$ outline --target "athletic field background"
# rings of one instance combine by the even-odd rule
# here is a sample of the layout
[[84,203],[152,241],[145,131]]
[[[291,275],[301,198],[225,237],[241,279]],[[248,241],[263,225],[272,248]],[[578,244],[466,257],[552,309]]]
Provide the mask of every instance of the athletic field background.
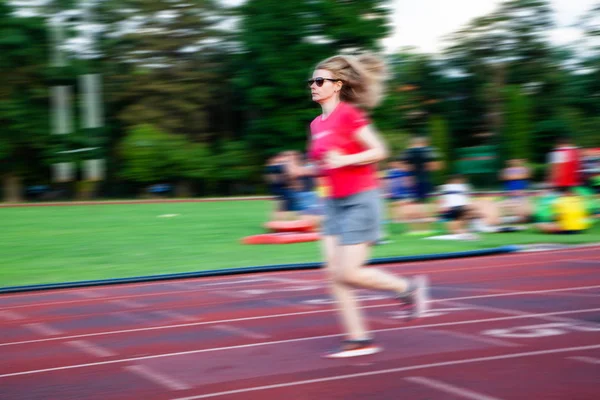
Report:
[[[269,200],[217,202],[71,206],[49,207],[0,208],[0,287],[22,285],[138,276],[262,265],[320,261],[319,242],[284,245],[244,245],[239,242],[242,237],[266,232],[261,225],[268,220],[272,204]],[[384,257],[461,251],[515,244],[551,243],[574,244],[600,242],[600,224],[596,223],[592,230],[584,234],[567,236],[542,234],[533,232],[483,234],[478,241],[436,241],[403,234],[403,227],[398,224],[385,225],[392,243],[374,247],[372,257]]]

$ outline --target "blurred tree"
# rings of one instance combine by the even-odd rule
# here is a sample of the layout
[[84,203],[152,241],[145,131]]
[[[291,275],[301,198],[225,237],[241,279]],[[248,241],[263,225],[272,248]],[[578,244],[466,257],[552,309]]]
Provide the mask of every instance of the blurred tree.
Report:
[[99,13],[106,28],[102,45],[107,76],[107,94],[121,123],[128,127],[148,123],[172,134],[185,134],[190,140],[203,141],[210,139],[209,117],[207,110],[215,97],[219,97],[216,82],[217,72],[220,67],[217,48],[222,38],[215,26],[223,19],[216,1],[200,0],[108,0],[103,2]]
[[447,122],[439,116],[435,115],[429,119],[429,128],[431,140],[431,145],[439,152],[441,160],[443,163],[442,168],[434,173],[434,183],[440,185],[444,183],[448,173],[452,171],[452,158],[451,141],[448,132]]
[[311,103],[306,81],[310,76],[316,63],[322,59],[345,51],[380,50],[380,40],[389,33],[387,0],[362,0],[349,2],[321,0],[300,0],[289,2],[274,0],[249,0],[237,9],[240,20],[239,42],[240,46],[239,63],[240,67],[235,78],[236,91],[241,91],[246,98],[242,109],[247,128],[245,139],[255,151],[264,157],[278,150],[293,148],[304,149],[306,144],[308,125],[319,112],[317,107]]
[[186,196],[190,194],[189,179],[199,178],[212,179],[218,167],[211,156],[207,146],[201,143],[192,143],[182,135],[169,134],[150,124],[144,124],[133,127],[119,145],[119,152],[124,162],[121,172],[122,177],[131,181],[146,184],[168,181],[176,183],[176,193],[181,196]]
[[[171,180],[177,182],[178,192],[183,195],[190,192],[192,180],[214,178],[205,173],[204,167],[210,159],[208,155],[218,141],[231,136],[235,120],[231,111],[232,86],[225,55],[231,52],[226,33],[218,26],[223,22],[226,12],[217,1],[191,0],[107,0],[102,2],[98,14],[104,27],[101,44],[103,69],[106,81],[106,97],[110,111],[109,123],[113,129],[112,146],[116,146],[134,125],[150,124],[168,135],[181,135],[184,143],[197,143],[203,146],[192,146],[195,151],[178,151],[178,158],[190,157],[184,169],[178,170],[181,175],[173,174]],[[193,163],[200,163],[202,172],[194,171]],[[196,157],[199,148],[207,153],[202,157]],[[211,167],[210,171],[218,171]]]
[[437,113],[442,110],[446,83],[440,67],[434,58],[430,55],[419,53],[411,49],[404,49],[399,53],[391,56],[388,61],[390,72],[387,95],[382,105],[373,113],[383,129],[401,129],[416,134],[426,134],[428,117],[432,113]]
[[23,193],[23,178],[30,176],[33,180],[44,181],[42,177],[34,175],[44,163],[44,150],[50,144],[48,102],[48,91],[46,85],[46,63],[49,52],[47,35],[44,18],[38,17],[19,17],[14,15],[15,9],[5,2],[0,2],[0,45],[2,49],[2,57],[0,57],[0,68],[3,78],[0,82],[0,123],[3,127],[0,131],[0,170],[3,182],[3,197],[5,201],[21,201]]
[[478,110],[479,120],[471,126],[471,135],[483,131],[491,131],[496,137],[502,132],[505,122],[501,107],[505,103],[503,87],[508,84],[516,84],[530,88],[535,106],[530,110],[535,116],[526,116],[531,120],[542,121],[554,113],[554,106],[541,100],[550,101],[556,93],[553,86],[548,84],[548,74],[552,73],[552,58],[547,33],[553,27],[551,6],[547,0],[504,0],[496,11],[474,20],[465,28],[449,37],[451,43],[446,51],[448,66],[456,71],[470,90],[464,93],[466,97],[467,109]]
[[518,159],[531,160],[532,130],[528,119],[530,115],[529,110],[528,99],[522,92],[518,85],[509,85],[504,89],[506,93],[506,102],[504,106],[505,121],[502,146],[506,159]]

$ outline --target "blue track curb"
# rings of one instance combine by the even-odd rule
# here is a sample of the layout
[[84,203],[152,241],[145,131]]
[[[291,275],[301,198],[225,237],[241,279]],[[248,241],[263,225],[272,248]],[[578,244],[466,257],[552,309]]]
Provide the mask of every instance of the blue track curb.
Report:
[[[17,286],[0,288],[0,294],[2,294],[59,289],[75,288],[144,282],[206,277],[223,276],[253,273],[318,269],[323,264],[320,262],[312,262],[310,263],[280,264],[234,268],[229,269],[201,271],[182,273],[155,275],[137,277],[82,281],[48,284]],[[373,265],[393,263],[423,261],[445,259],[468,257],[500,254],[514,252],[519,250],[519,246],[504,246],[500,247],[478,250],[410,256],[379,258],[373,259],[369,261],[369,265]]]

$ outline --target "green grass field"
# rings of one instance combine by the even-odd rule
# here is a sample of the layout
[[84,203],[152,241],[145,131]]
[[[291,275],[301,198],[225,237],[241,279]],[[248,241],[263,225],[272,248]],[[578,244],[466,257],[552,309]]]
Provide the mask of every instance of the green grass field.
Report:
[[[239,243],[242,236],[263,233],[262,223],[268,219],[271,203],[266,201],[241,201],[235,202],[145,204],[54,207],[0,208],[2,232],[0,243],[1,264],[0,269],[0,287],[34,284],[125,277],[272,264],[318,261],[320,257],[318,243],[250,246]],[[468,242],[426,240],[418,237],[403,235],[401,225],[388,226],[393,243],[375,247],[373,257],[384,257],[480,249],[510,244],[559,243],[575,244],[579,243],[600,242],[600,227],[597,223],[590,232],[583,235],[561,236],[527,232],[483,235],[481,240]],[[177,214],[173,217],[159,217],[166,214]]]

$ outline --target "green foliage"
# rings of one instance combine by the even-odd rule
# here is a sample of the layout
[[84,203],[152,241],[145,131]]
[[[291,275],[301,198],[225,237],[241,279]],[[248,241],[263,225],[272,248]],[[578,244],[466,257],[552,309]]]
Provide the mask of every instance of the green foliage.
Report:
[[235,81],[236,88],[246,94],[243,108],[247,123],[246,140],[254,151],[264,155],[280,150],[305,148],[308,124],[319,113],[318,106],[312,105],[306,83],[317,61],[345,50],[377,50],[379,41],[390,31],[386,23],[389,11],[383,7],[389,1],[379,0],[365,0],[349,2],[338,2],[319,0],[280,1],[276,0],[249,0],[239,7],[240,25],[239,40],[242,52],[239,56],[239,69]]
[[[102,19],[108,28],[102,44],[105,52],[105,64],[108,68],[107,81],[107,96],[118,110],[118,121],[127,128],[141,124],[151,124],[171,134],[183,134],[194,140],[206,141],[211,138],[208,110],[214,96],[218,96],[217,73],[223,63],[218,61],[219,52],[215,50],[222,39],[223,34],[214,28],[221,21],[222,13],[214,1],[160,0],[110,0],[103,3],[101,11]],[[124,34],[119,34],[123,23],[134,16],[139,22],[139,27]]]
[[[50,35],[46,20],[58,11],[80,9],[84,3],[76,0],[54,0],[33,5],[20,1],[19,7],[37,12],[40,17],[18,18],[13,15],[15,1],[0,2],[0,70],[7,79],[0,81],[0,171],[35,181],[47,180],[49,162],[81,161],[91,153],[58,153],[84,147],[102,147],[93,157],[107,155],[113,182],[126,178],[137,182],[206,180],[211,190],[259,180],[264,159],[278,150],[306,148],[308,124],[321,111],[311,100],[305,83],[317,61],[338,53],[381,49],[381,39],[389,35],[390,0],[333,1],[329,0],[247,0],[238,7],[225,9],[218,0],[105,0],[93,3],[94,20],[104,28],[97,36],[98,58],[86,59],[71,51],[64,67],[51,67]],[[549,44],[547,36],[553,25],[549,0],[503,0],[495,11],[474,20],[450,37],[444,57],[405,49],[388,57],[390,75],[386,99],[371,115],[394,156],[404,149],[409,134],[430,134],[449,167],[457,148],[499,145],[503,156],[525,158],[541,164],[559,135],[571,135],[580,146],[599,146],[600,85],[599,6],[595,6],[580,20],[587,52]],[[103,116],[107,126],[94,132],[78,129],[78,75],[92,71],[102,73]],[[60,83],[74,86],[74,133],[59,136],[50,134],[49,87]],[[66,22],[67,34],[72,38],[81,22],[76,17]],[[154,148],[136,148],[138,138],[152,139]],[[232,18],[231,24],[221,25],[225,18]],[[122,30],[136,22],[136,28]],[[125,161],[122,172],[119,156]]]
[[515,85],[511,85],[506,88],[505,124],[503,134],[504,154],[507,159],[521,159],[528,160],[531,158],[532,132],[530,124],[528,120],[529,112],[528,100],[519,87]]
[[448,172],[452,170],[452,158],[451,141],[449,136],[447,124],[444,119],[438,116],[433,116],[429,122],[430,127],[429,128],[432,146],[439,152],[444,166],[434,173],[434,177],[435,183],[439,185],[444,183]]
[[46,37],[45,23],[42,18],[19,18],[12,15],[13,10],[7,3],[0,3],[0,44],[2,48],[2,57],[0,57],[0,71],[5,78],[0,81],[0,123],[3,127],[0,131],[0,172],[15,174],[20,177],[26,174],[33,174],[43,161],[45,150],[49,140],[48,90],[44,83],[45,62],[48,52]]
[[182,136],[168,134],[151,125],[143,124],[132,128],[120,145],[120,154],[124,162],[124,166],[121,172],[121,176],[134,182],[149,183],[178,178],[203,178],[209,176],[215,169],[207,148],[203,144],[191,143]]
[[388,148],[390,154],[390,158],[394,158],[399,156],[406,148],[410,140],[410,134],[406,132],[398,130],[386,130],[384,131],[380,131],[380,135],[381,135]]

